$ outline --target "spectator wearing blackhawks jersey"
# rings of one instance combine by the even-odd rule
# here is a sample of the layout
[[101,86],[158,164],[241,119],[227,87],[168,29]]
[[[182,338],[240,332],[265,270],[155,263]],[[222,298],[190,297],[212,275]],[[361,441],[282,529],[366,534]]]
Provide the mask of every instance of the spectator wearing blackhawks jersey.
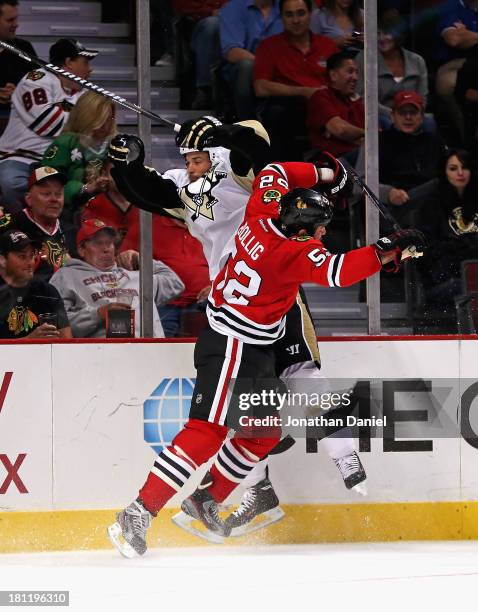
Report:
[[[214,282],[208,309],[210,325],[200,336],[195,352],[197,376],[188,420],[184,428],[158,456],[136,500],[118,515],[118,521],[109,530],[112,543],[127,557],[146,552],[146,533],[152,519],[198,468],[216,453],[216,459],[200,486],[182,505],[183,510],[220,536],[229,536],[233,522],[228,518],[225,522],[219,517],[218,506],[273,447],[280,435],[281,424],[273,405],[261,413],[260,419],[249,411],[238,420],[237,393],[269,392],[275,374],[274,341],[284,333],[286,313],[295,302],[300,283],[313,282],[325,286],[347,286],[369,277],[386,267],[397,269],[401,261],[424,248],[424,238],[418,230],[406,230],[367,246],[339,255],[329,253],[321,241],[334,211],[327,198],[313,190],[298,188],[289,192],[282,166],[269,165],[259,174],[255,182],[244,220],[235,237],[235,252]],[[278,218],[256,214],[272,201],[272,190],[281,207]],[[232,422],[236,431],[232,438],[225,439]]]
[[38,244],[24,233],[16,229],[12,229],[1,233],[0,238],[0,278],[2,282],[0,286],[0,338],[8,339],[35,338],[71,338],[72,336],[62,299],[54,288],[46,282],[37,280],[33,277],[38,253]]
[[15,228],[22,231],[40,245],[39,254],[35,271],[35,279],[47,281],[55,271],[59,269],[65,262],[69,252],[74,245],[71,234],[65,232],[59,220],[63,207],[64,200],[63,189],[66,179],[57,170],[47,167],[41,167],[33,171],[28,182],[28,191],[25,196],[26,206],[23,210],[12,215],[7,214],[0,218],[0,230]]
[[[184,219],[190,231],[202,244],[212,281],[234,250],[234,236],[243,219],[254,175],[264,167],[268,154],[266,135],[261,125],[256,122],[243,122],[233,125],[223,125],[214,118],[204,117],[184,122],[177,136],[177,143],[184,155],[187,169],[166,171],[163,175],[143,165],[142,143],[135,136],[119,135],[111,142],[110,155],[116,165],[112,173],[120,190],[128,200],[145,210]],[[311,384],[321,385],[320,358],[314,327],[303,298],[299,296],[287,315],[286,334],[274,345],[277,373],[289,388],[299,380],[310,379]],[[278,165],[286,175],[284,182],[291,188],[303,185],[309,187],[319,184],[334,196],[347,184],[347,175],[343,167],[332,156],[324,155],[316,164],[291,163]],[[354,439],[344,436],[340,439],[326,437],[321,443],[337,466],[347,488],[358,492],[358,486],[367,477],[355,449]],[[274,510],[279,502],[267,477],[267,459],[252,471],[245,484],[250,487],[243,498],[256,501],[243,516],[249,521],[256,515]],[[271,189],[269,202],[262,202],[257,214],[278,216],[278,201]],[[297,347],[297,351],[290,352],[290,345]]]
[[[40,162],[46,149],[55,137],[59,135],[68,117],[70,110],[81,94],[81,87],[72,81],[55,75],[42,68],[30,72],[21,79],[12,97],[12,109],[6,129],[0,139],[0,184],[2,204],[8,212],[16,212],[22,208],[22,199],[27,189],[27,182],[34,162]],[[60,39],[50,47],[50,62],[57,65],[82,78],[88,78],[91,72],[89,61],[97,55],[97,51],[86,49],[80,42],[70,39]]]

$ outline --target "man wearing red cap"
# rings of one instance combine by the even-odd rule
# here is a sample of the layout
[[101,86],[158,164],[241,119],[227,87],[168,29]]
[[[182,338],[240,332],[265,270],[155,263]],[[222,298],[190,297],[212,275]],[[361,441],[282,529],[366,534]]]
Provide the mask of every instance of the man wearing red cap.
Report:
[[424,111],[424,101],[421,95],[414,91],[402,91],[395,94],[391,116],[393,124],[391,128],[380,133],[379,146],[380,180],[380,198],[392,205],[400,206],[414,199],[413,189],[420,187],[420,198],[427,194],[424,185],[436,179],[439,161],[444,152],[444,144],[439,135],[423,131]]
[[[65,265],[52,276],[50,282],[57,289],[64,301],[66,310],[75,337],[106,337],[106,314],[108,310],[131,309],[135,310],[136,335],[139,335],[140,310],[139,297],[139,272],[127,270],[117,265],[115,258],[118,235],[115,229],[98,219],[89,219],[82,223],[76,239],[79,258],[70,258]],[[164,337],[157,307],[182,294],[184,285],[178,276],[168,266],[158,261],[153,261],[153,296],[156,306],[153,312],[153,327],[154,337]]]
[[63,187],[66,181],[65,177],[53,168],[45,166],[33,170],[28,181],[28,190],[25,196],[26,206],[22,211],[12,215],[8,214],[0,219],[0,230],[6,228],[15,228],[22,231],[41,244],[40,255],[34,278],[48,280],[54,272],[63,265],[68,255],[68,247],[72,248],[71,237],[65,233],[59,220],[64,204]]

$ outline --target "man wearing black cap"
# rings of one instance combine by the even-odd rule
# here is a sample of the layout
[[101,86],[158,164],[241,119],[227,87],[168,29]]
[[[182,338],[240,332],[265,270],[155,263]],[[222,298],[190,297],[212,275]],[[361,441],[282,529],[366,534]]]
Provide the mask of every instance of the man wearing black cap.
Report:
[[11,229],[0,235],[0,276],[3,280],[4,284],[0,286],[0,337],[9,339],[30,338],[71,338],[72,336],[62,299],[54,287],[43,281],[34,280],[34,271],[38,255],[38,245],[24,233],[15,229]]
[[47,166],[43,166],[32,171],[28,183],[28,190],[25,196],[27,206],[21,211],[13,215],[4,215],[0,220],[0,231],[13,228],[20,230],[37,241],[40,246],[40,255],[35,272],[35,278],[48,281],[52,274],[64,264],[68,254],[68,245],[73,245],[69,241],[60,223],[59,218],[63,210],[64,201],[63,188],[66,178],[55,169]]
[[[1,201],[7,211],[14,212],[21,207],[18,202],[22,199],[27,187],[27,183],[31,170],[32,163],[41,161],[44,152],[54,139],[61,131],[68,117],[70,110],[81,94],[81,88],[77,83],[56,75],[43,69],[38,69],[30,72],[22,78],[12,96],[12,109],[7,127],[0,139],[0,175]],[[87,49],[77,41],[70,39],[60,39],[50,47],[50,62],[82,78],[88,79],[91,73],[89,61],[97,55],[97,51]]]

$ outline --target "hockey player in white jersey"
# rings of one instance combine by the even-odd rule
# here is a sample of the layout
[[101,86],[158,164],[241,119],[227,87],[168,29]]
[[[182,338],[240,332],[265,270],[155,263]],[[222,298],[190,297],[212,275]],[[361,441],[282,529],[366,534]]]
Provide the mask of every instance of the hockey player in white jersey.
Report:
[[[161,175],[153,169],[143,166],[144,154],[141,141],[134,136],[120,135],[112,139],[110,155],[115,165],[112,174],[120,190],[128,200],[145,210],[185,220],[192,235],[201,241],[213,281],[234,248],[234,236],[243,218],[254,175],[268,163],[268,137],[260,123],[252,121],[226,126],[209,116],[196,120],[186,122],[177,136],[177,143],[185,157],[186,169],[169,170]],[[304,300],[299,295],[297,301],[287,316],[286,336],[275,344],[278,374],[290,389],[308,380],[315,391],[324,385],[324,379],[320,372],[320,359],[314,328]],[[262,526],[280,518],[282,511],[277,512],[279,501],[267,476],[267,458],[254,469],[245,482],[248,488],[239,507],[229,520],[233,536],[243,533],[250,521],[260,514],[266,513],[267,517]],[[343,437],[337,438],[325,438],[322,443],[337,466],[346,486],[361,492],[360,485],[367,477],[356,451],[353,439]],[[334,158],[325,156],[324,167],[317,167],[315,182],[333,197],[346,185],[346,172]],[[291,345],[297,345],[297,350],[291,355],[286,349]]]
[[[0,183],[2,191],[2,202],[7,211],[16,212],[23,207],[20,202],[27,189],[28,178],[33,164],[42,160],[43,154],[55,137],[59,135],[68,117],[70,110],[82,92],[80,86],[72,81],[43,69],[36,69],[26,74],[19,83],[12,97],[12,108],[7,126],[0,139]],[[80,43],[72,39],[60,39],[51,46],[49,54],[51,63],[57,65],[82,78],[88,79],[91,73],[90,60],[97,56],[98,51],[87,49]]]

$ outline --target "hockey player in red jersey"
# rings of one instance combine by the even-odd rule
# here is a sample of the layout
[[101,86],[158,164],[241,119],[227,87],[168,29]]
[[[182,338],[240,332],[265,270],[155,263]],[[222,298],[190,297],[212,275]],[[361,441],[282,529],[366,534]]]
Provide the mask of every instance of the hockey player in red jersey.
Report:
[[[236,390],[257,392],[261,389],[268,389],[275,374],[273,343],[284,334],[286,314],[295,299],[301,282],[314,282],[327,286],[345,286],[367,278],[386,266],[398,267],[403,259],[416,255],[424,248],[424,238],[419,231],[406,230],[381,239],[375,244],[338,255],[329,253],[320,240],[332,218],[332,208],[327,199],[314,190],[298,188],[291,190],[281,172],[268,166],[258,175],[245,217],[235,236],[235,251],[215,280],[208,305],[209,327],[200,335],[195,352],[197,378],[192,400],[189,419],[184,428],[158,456],[137,499],[118,515],[118,521],[108,529],[114,545],[127,557],[146,552],[146,533],[151,520],[172,496],[181,488],[196,469],[217,453],[215,461],[198,489],[187,500],[187,512],[202,521],[207,528],[221,536],[229,535],[232,524],[223,522],[218,513],[218,506],[280,439],[280,427],[273,425],[257,425],[254,431],[236,430],[234,437],[226,440],[228,411],[233,407]],[[275,202],[279,204],[278,218],[257,214],[257,206],[271,199],[271,190],[275,192]]]
[[[115,165],[113,173],[120,189],[126,198],[144,210],[181,218],[186,222],[191,233],[201,241],[213,280],[233,250],[235,233],[242,221],[255,173],[259,172],[267,162],[267,135],[258,122],[245,122],[225,126],[210,116],[184,122],[176,139],[186,163],[186,169],[166,171],[163,175],[143,165],[144,156],[141,141],[135,137],[121,134],[113,140],[110,153]],[[314,327],[302,290],[287,315],[284,336],[274,344],[277,373],[289,388],[304,391],[304,380],[315,393],[325,381],[320,369],[320,357]],[[284,514],[279,507],[279,500],[268,477],[267,457],[251,471],[243,484],[247,488],[242,501],[235,513],[237,527],[244,530],[254,517],[261,515],[261,527],[277,520]],[[324,154],[317,164],[287,163],[287,183],[290,187],[319,185],[329,195],[342,197],[347,183],[347,174],[341,164],[330,155]],[[325,437],[321,444],[338,468],[347,489],[362,493],[366,474],[355,448],[355,441],[349,436],[343,435],[339,438]],[[258,214],[277,215],[277,203],[274,199],[274,189],[269,189],[263,202],[257,203]],[[291,438],[278,445],[274,452],[284,452]],[[174,517],[182,527],[187,528],[187,521]],[[283,163],[275,166],[281,172],[285,172]]]

